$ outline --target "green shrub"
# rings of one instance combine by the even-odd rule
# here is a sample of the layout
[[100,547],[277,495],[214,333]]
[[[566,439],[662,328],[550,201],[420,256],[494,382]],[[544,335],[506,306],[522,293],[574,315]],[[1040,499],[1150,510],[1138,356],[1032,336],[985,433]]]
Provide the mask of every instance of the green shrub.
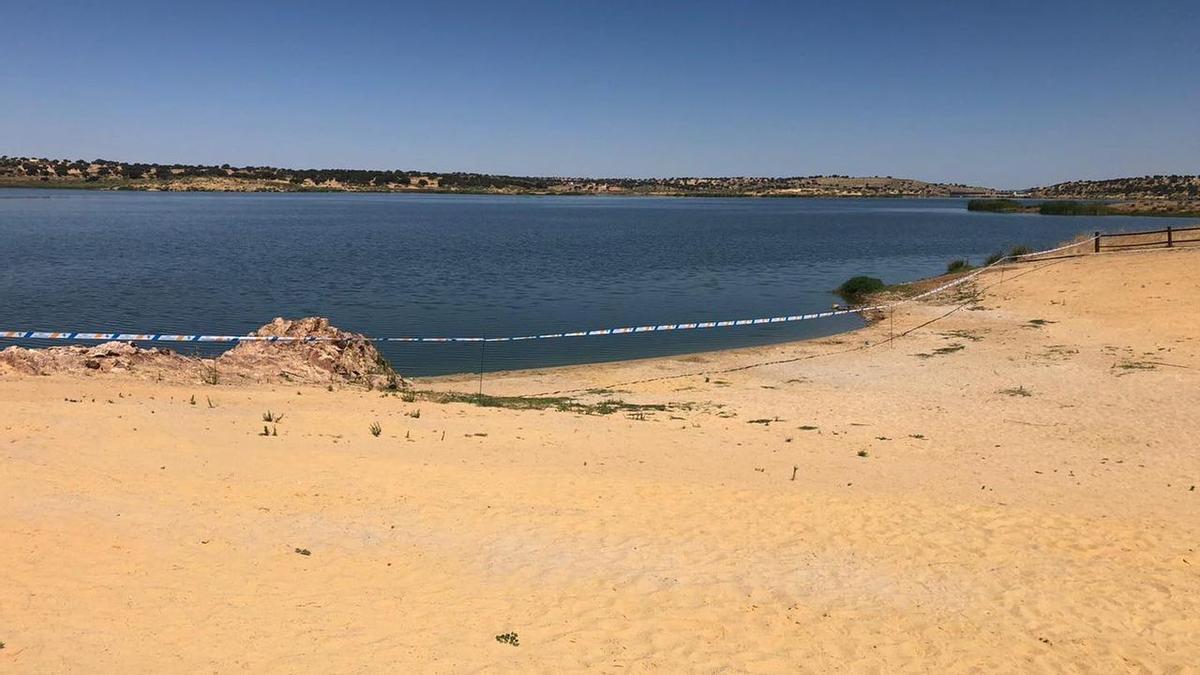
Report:
[[999,252],[995,252],[987,257],[985,261],[985,266],[990,266],[1000,261],[1005,257],[1003,253]]
[[947,273],[950,274],[962,272],[972,269],[972,267],[966,259],[955,259],[950,262],[947,267]]
[[1008,256],[1013,257],[1027,255],[1033,252],[1032,249],[1025,245],[1017,245],[1010,249]]
[[862,300],[866,295],[884,290],[885,286],[883,282],[877,278],[865,276],[855,276],[842,284],[836,289],[836,293],[849,302],[856,302]]

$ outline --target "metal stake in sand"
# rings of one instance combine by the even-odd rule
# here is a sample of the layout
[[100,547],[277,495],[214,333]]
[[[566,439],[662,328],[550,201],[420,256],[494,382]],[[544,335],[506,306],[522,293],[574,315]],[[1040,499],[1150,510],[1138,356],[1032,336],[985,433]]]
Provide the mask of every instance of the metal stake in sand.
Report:
[[479,373],[479,379],[478,392],[479,396],[482,396],[483,373],[484,365],[484,360],[487,341],[486,340],[486,336],[481,336],[484,338],[480,341],[481,347]]

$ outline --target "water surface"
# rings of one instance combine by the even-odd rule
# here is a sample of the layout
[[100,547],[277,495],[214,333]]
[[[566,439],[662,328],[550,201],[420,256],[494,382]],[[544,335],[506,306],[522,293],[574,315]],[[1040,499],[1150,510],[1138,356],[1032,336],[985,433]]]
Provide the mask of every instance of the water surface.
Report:
[[[749,199],[327,194],[232,194],[59,191],[0,189],[0,330],[242,334],[277,316],[328,315],[337,326],[375,336],[518,335],[635,325],[746,318],[822,311],[838,300],[829,291],[851,275],[867,274],[894,282],[939,274],[953,257],[981,258],[1016,244],[1046,248],[1084,231],[1160,228],[1177,219],[1060,217],[967,212],[963,200]],[[828,335],[858,326],[856,316],[789,324],[486,345],[485,369],[494,370],[674,354]],[[382,349],[402,373],[423,375],[470,371],[479,368],[479,344],[384,344]]]

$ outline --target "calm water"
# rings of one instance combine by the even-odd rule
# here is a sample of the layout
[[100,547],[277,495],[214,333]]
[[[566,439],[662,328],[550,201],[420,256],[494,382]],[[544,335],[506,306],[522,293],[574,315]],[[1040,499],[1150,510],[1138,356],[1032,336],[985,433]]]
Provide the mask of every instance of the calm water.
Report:
[[[1056,217],[969,213],[961,200],[867,200],[518,197],[332,194],[178,194],[0,190],[0,330],[139,331],[158,333],[244,333],[277,316],[327,315],[340,327],[376,336],[511,335],[632,325],[757,317],[820,311],[838,300],[829,291],[850,276],[866,273],[892,282],[939,274],[953,257],[980,258],[1018,243],[1045,248],[1083,231],[1164,227],[1169,219]],[[831,334],[858,326],[855,317],[792,324],[486,345],[486,370],[630,358],[757,344]],[[479,367],[479,344],[388,345],[381,348],[402,373],[418,375],[471,371]]]

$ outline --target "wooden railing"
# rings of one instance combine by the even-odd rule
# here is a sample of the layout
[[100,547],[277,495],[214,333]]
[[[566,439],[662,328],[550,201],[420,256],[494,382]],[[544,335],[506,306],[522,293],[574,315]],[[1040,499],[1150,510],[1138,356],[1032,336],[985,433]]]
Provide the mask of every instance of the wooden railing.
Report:
[[[1180,228],[1174,228],[1169,226],[1164,229],[1134,232],[1107,233],[1095,232],[1094,251],[1134,248],[1163,246],[1170,248],[1181,244],[1200,243],[1200,226]],[[1105,243],[1109,239],[1124,240],[1129,243]],[[1140,238],[1135,241],[1129,241],[1130,238]]]

